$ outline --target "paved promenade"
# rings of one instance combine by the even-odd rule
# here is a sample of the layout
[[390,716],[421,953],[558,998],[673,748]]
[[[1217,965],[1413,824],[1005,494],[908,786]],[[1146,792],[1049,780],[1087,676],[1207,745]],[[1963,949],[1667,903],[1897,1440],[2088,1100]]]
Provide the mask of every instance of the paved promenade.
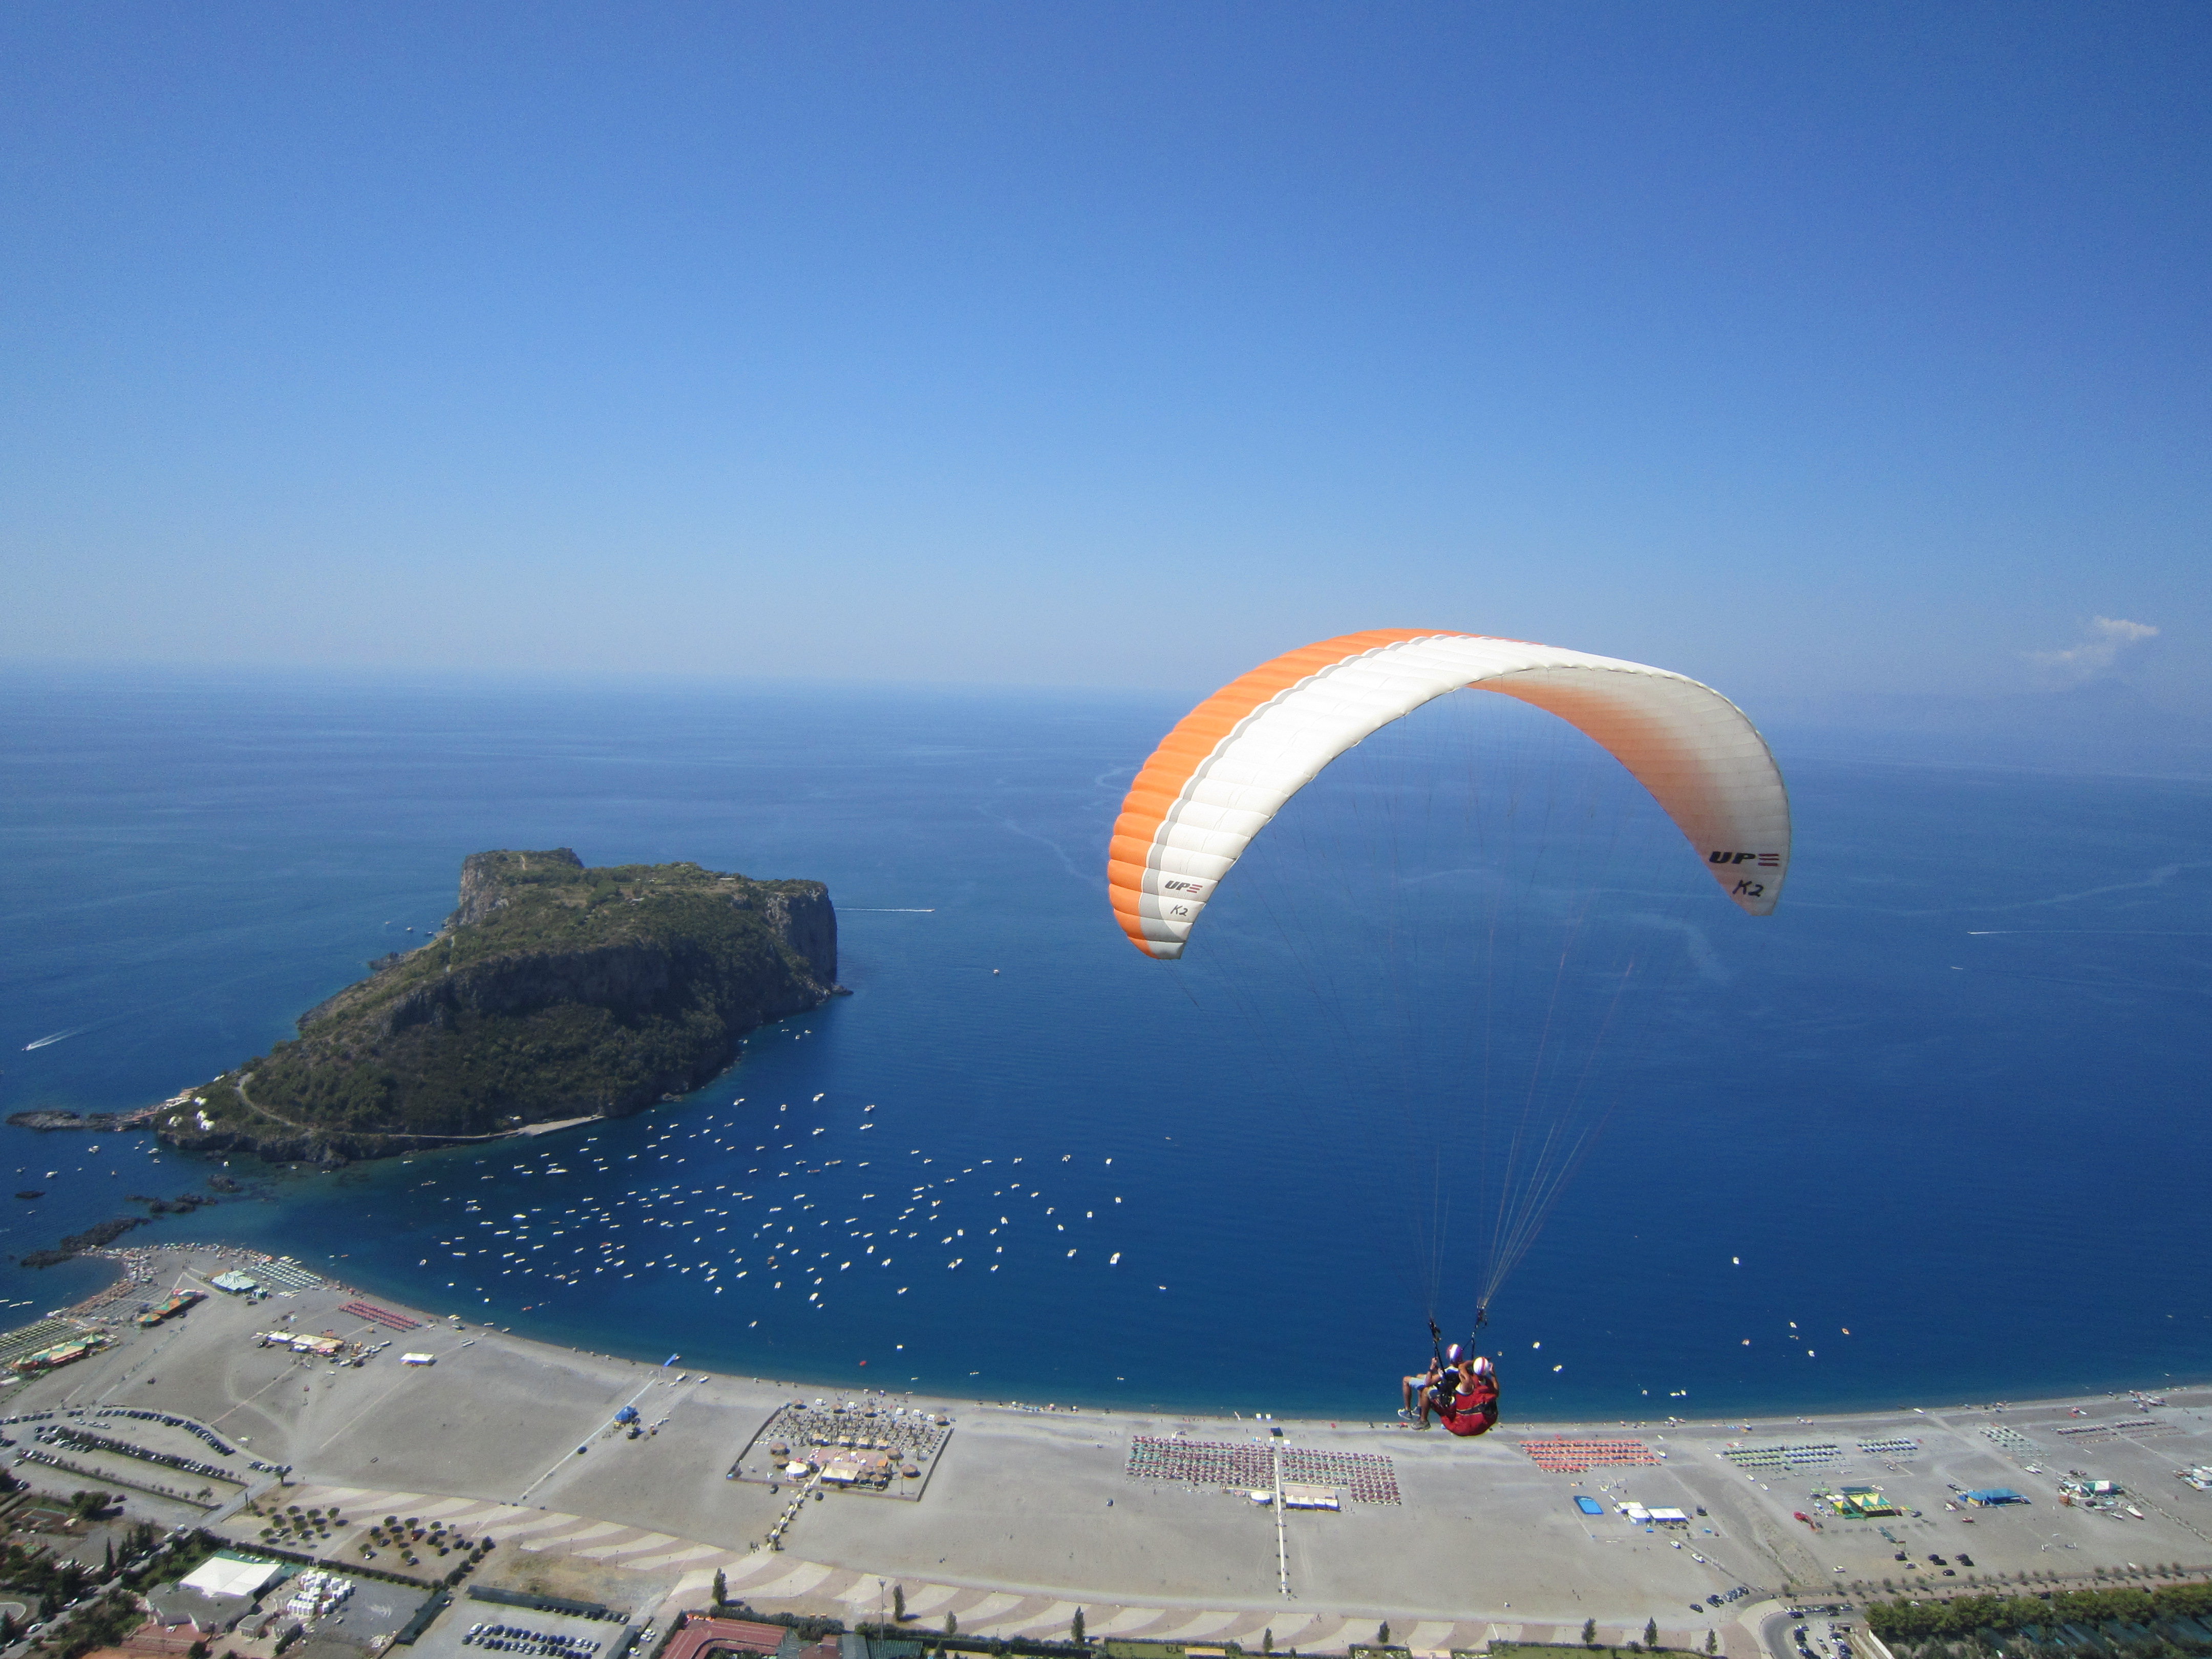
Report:
[[[725,1574],[728,1595],[768,1610],[833,1612],[850,1623],[889,1617],[890,1581],[870,1572],[767,1551],[730,1552],[668,1534],[562,1512],[381,1490],[307,1485],[287,1495],[286,1500],[372,1516],[398,1513],[494,1537],[522,1552],[574,1554],[651,1579],[673,1577],[660,1595],[670,1607],[704,1607],[717,1571]],[[1293,1603],[1222,1608],[1121,1604],[905,1577],[900,1580],[910,1622],[937,1628],[950,1613],[963,1636],[1065,1638],[1079,1607],[1090,1636],[1203,1643],[1237,1642],[1255,1649],[1270,1635],[1278,1647],[1324,1651],[1374,1639],[1377,1618],[1305,1612]],[[1430,1652],[1478,1647],[1489,1639],[1579,1640],[1580,1623],[1570,1628],[1480,1620],[1432,1620],[1395,1626],[1393,1639]],[[1674,1632],[1686,1644],[1717,1620],[1690,1628],[1684,1621]],[[1617,1640],[1640,1639],[1643,1626],[1613,1632]]]

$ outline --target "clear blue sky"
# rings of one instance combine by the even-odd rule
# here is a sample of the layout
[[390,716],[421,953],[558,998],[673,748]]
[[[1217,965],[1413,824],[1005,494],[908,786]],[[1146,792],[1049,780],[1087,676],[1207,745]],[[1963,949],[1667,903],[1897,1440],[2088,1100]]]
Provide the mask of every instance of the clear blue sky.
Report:
[[[2210,9],[2201,4],[66,4],[0,15],[1,653],[12,657],[813,675],[1205,688],[1273,652],[1357,626],[1432,625],[1520,635],[1665,663],[1747,694],[2016,687],[2118,672],[2182,708],[2212,691]],[[2160,629],[2155,640],[2094,635],[2100,615]]]

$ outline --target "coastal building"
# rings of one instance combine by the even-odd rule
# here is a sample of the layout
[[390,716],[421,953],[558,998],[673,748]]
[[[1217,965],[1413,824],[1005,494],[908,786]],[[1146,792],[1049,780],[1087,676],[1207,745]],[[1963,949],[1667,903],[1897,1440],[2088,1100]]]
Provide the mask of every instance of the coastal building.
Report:
[[195,1638],[207,1638],[231,1632],[252,1613],[255,1604],[252,1597],[210,1594],[173,1584],[158,1587],[146,1593],[146,1603],[154,1618],[164,1629],[189,1631]]
[[709,1616],[703,1613],[686,1613],[661,1659],[713,1659],[720,1654],[775,1655],[792,1632],[781,1626]]
[[217,1553],[176,1583],[158,1588],[148,1594],[148,1604],[157,1620],[166,1627],[189,1626],[197,1636],[206,1637],[229,1632],[252,1611],[261,1594],[283,1579],[288,1569],[276,1561],[228,1552]]
[[[1283,1506],[1286,1510],[1340,1510],[1341,1505],[1337,1489],[1312,1485],[1285,1482],[1282,1488]],[[1272,1487],[1251,1490],[1249,1496],[1255,1504],[1267,1505],[1273,1504],[1275,1495]]]
[[180,1586],[212,1595],[241,1595],[252,1601],[284,1577],[285,1568],[276,1561],[230,1552],[218,1552],[180,1581]]
[[1839,1490],[1816,1493],[1815,1498],[1838,1516],[1855,1518],[1870,1518],[1894,1516],[1901,1513],[1899,1508],[1887,1498],[1881,1487],[1869,1486],[1845,1486]]
[[112,1340],[102,1334],[90,1334],[85,1336],[60,1342],[15,1360],[9,1368],[18,1376],[28,1376],[71,1364],[109,1346]]
[[175,1292],[157,1306],[142,1310],[137,1316],[135,1322],[142,1328],[152,1328],[183,1313],[205,1298],[204,1293],[192,1289]]
[[842,1450],[830,1455],[820,1469],[820,1478],[823,1482],[848,1486],[868,1487],[880,1490],[889,1486],[896,1472],[896,1461],[886,1453],[866,1450]]
[[216,1275],[210,1281],[213,1287],[231,1295],[251,1295],[260,1288],[258,1281],[242,1271],[231,1269]]

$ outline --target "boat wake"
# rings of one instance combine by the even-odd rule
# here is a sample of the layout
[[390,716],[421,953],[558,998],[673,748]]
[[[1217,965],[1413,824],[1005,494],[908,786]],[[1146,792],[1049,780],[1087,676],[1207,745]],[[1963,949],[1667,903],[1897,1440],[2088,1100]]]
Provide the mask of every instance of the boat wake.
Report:
[[24,1045],[24,1051],[29,1052],[66,1040],[92,1029],[90,1025],[66,1030],[42,1036]]

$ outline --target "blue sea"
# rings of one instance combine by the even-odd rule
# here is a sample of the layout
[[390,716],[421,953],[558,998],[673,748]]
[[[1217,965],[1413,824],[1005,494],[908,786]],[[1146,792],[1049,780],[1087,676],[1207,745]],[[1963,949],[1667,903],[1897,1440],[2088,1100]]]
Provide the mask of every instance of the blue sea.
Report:
[[[671,860],[827,883],[840,910],[845,998],[754,1035],[735,1068],[687,1100],[582,1131],[320,1173],[232,1165],[249,1193],[130,1237],[228,1239],[296,1255],[372,1292],[556,1342],[763,1376],[994,1398],[1374,1418],[1429,1352],[1428,1313],[1464,1333],[1492,1224],[1472,1109],[1453,1090],[1532,1033],[1552,1045],[1556,1109],[1597,1133],[1493,1304],[1488,1330],[1514,1416],[1614,1419],[1783,1413],[2158,1386],[2212,1376],[2207,1038],[2212,942],[2211,781],[2178,769],[2034,764],[1925,734],[1876,744],[1831,732],[1771,732],[1796,804],[1796,860],[1774,918],[1741,917],[1661,824],[1594,884],[1607,924],[1573,975],[1537,963],[1562,915],[1552,876],[1638,810],[1587,766],[1516,796],[1474,791],[1447,812],[1384,823],[1389,860],[1360,863],[1376,806],[1458,741],[1448,720],[1348,767],[1218,902],[1184,963],[1148,961],[1110,921],[1103,846],[1127,779],[1189,697],[901,688],[398,681],[276,673],[15,670],[0,678],[0,1109],[127,1109],[167,1096],[283,1040],[297,1014],[437,927],[471,851],[571,846],[590,864]],[[28,1271],[12,1258],[220,1170],[135,1136],[5,1130],[0,1195],[0,1297],[27,1320],[102,1281],[96,1263]],[[1392,951],[1368,896],[1419,878],[1446,896],[1510,889],[1526,937],[1455,961],[1448,933]],[[1590,1012],[1627,981],[1618,1024]]]

